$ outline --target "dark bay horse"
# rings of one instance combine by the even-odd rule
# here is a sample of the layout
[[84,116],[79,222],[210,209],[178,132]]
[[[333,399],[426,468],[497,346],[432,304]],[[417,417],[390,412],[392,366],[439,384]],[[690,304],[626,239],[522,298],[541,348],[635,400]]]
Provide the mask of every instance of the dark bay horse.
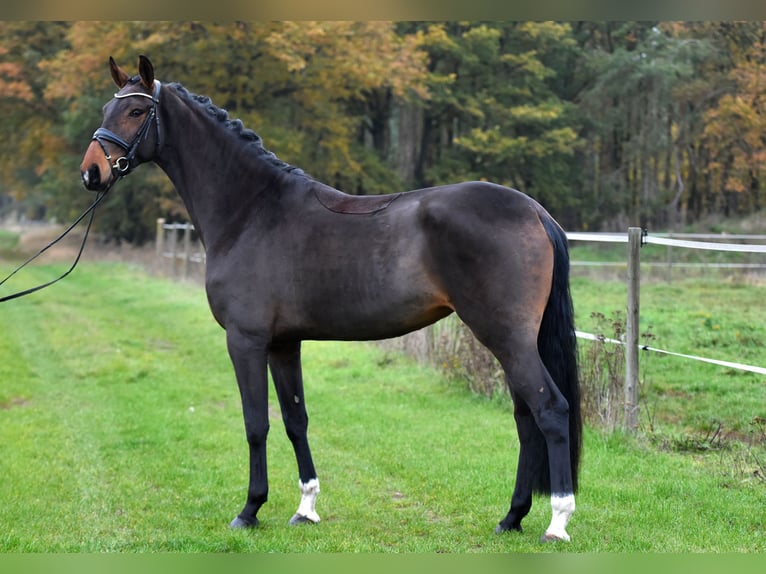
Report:
[[103,108],[103,124],[95,133],[81,165],[82,180],[89,190],[102,191],[143,162],[153,161],[163,169],[182,198],[206,248],[206,290],[211,312],[224,329],[241,396],[250,460],[250,476],[246,504],[230,526],[247,527],[258,525],[257,513],[268,497],[266,441],[269,428],[267,368],[271,371],[287,433],[297,458],[301,501],[290,523],[320,522],[315,507],[319,484],[309,447],[301,365],[302,340],[373,340],[403,335],[455,312],[502,364],[512,397],[520,444],[516,482],[509,510],[495,531],[520,530],[535,492],[550,494],[552,518],[543,540],[570,540],[565,528],[574,509],[581,441],[581,416],[566,233],[536,201],[515,190],[485,182],[468,182],[382,196],[350,196],[317,181],[265,149],[260,138],[205,97],[194,95],[178,84],[163,84],[156,80],[151,62],[141,55],[138,75],[131,77],[110,59],[110,72],[120,91]]

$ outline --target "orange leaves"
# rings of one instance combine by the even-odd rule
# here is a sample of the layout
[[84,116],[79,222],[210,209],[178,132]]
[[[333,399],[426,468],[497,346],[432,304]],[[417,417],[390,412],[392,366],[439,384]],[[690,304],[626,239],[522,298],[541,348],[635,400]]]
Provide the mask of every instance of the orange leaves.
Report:
[[720,98],[718,105],[705,114],[706,121],[704,135],[712,152],[713,159],[708,166],[708,171],[720,190],[742,193],[764,184],[766,177],[766,47],[763,42],[756,41],[739,57],[736,65],[728,75],[734,86],[733,92]]
[[[8,47],[0,45],[0,98],[8,98],[29,101],[32,97],[32,90],[24,76],[24,67],[21,63],[7,60],[9,53]],[[0,29],[0,34],[5,30]]]
[[62,154],[66,153],[67,149],[66,141],[60,136],[56,134],[47,121],[41,118],[30,118],[25,125],[25,136],[19,143],[19,153],[24,157],[33,158],[37,162],[34,166],[35,175],[41,176],[49,169],[56,165]]
[[[264,61],[277,63],[267,81],[273,87],[271,93],[289,92],[289,98],[282,97],[279,103],[265,95],[261,104],[279,108],[278,113],[289,114],[293,137],[286,139],[269,139],[279,153],[299,140],[306,141],[296,155],[285,156],[310,170],[314,176],[345,188],[364,176],[365,168],[359,140],[360,125],[365,121],[364,113],[370,101],[384,93],[400,101],[412,98],[427,99],[427,54],[422,48],[422,35],[398,34],[394,23],[383,21],[300,21],[273,23],[263,31]],[[280,135],[288,133],[283,129],[279,129]],[[264,114],[264,122],[270,119]]]
[[26,101],[32,100],[32,91],[29,85],[23,78],[23,68],[19,63],[4,62],[0,62],[0,97],[14,98]]
[[125,47],[130,45],[130,37],[129,30],[132,24],[123,22],[104,22],[79,21],[73,22],[68,31],[67,38],[70,46],[57,52],[53,58],[40,63],[40,68],[50,76],[44,93],[47,100],[63,99],[72,99],[97,86],[103,88],[110,82],[106,66],[109,56],[118,57],[124,53]]
[[425,97],[426,53],[420,50],[418,36],[398,37],[392,23],[380,21],[361,22],[339,21],[309,22],[281,22],[265,39],[272,56],[284,63],[288,72],[302,75],[305,81],[313,83],[316,87],[326,90],[329,96],[339,99],[361,98],[366,91],[384,87],[390,88],[397,96],[403,97],[411,90],[421,97]]

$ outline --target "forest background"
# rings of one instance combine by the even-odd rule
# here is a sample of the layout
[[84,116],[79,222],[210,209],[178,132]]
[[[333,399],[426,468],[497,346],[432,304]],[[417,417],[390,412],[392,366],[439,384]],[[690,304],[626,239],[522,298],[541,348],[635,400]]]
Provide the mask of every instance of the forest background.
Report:
[[[766,195],[766,22],[593,22],[350,22],[102,22],[0,21],[0,217],[21,213],[29,219],[69,221],[92,200],[79,181],[79,163],[92,134],[101,121],[101,107],[115,91],[106,65],[110,55],[129,71],[135,71],[139,53],[152,58],[160,81],[179,81],[191,91],[208,96],[261,135],[268,149],[320,180],[353,194],[379,194],[479,178],[514,187],[539,199],[568,230],[624,230],[630,225],[676,231],[710,218],[742,216],[763,209]],[[102,209],[95,223],[105,239],[141,244],[153,237],[156,217],[183,221],[186,212],[161,170],[146,167],[127,177]]]

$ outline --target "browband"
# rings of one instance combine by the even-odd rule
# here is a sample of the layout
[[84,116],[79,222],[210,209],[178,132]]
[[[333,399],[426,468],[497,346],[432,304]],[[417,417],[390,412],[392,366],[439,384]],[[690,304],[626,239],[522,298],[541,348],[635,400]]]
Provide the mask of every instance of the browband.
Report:
[[159,98],[161,86],[161,82],[155,79],[153,86],[153,94],[151,95],[145,93],[139,92],[133,92],[121,95],[117,93],[114,94],[114,98],[121,99],[133,96],[137,96],[150,98],[154,103],[159,103]]

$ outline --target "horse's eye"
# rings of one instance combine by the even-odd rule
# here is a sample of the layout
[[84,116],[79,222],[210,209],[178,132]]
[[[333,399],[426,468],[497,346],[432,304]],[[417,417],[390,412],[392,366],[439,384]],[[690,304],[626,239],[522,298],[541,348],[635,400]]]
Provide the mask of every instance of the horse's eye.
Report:
[[143,110],[137,108],[130,111],[130,117],[136,118],[141,116],[144,112]]

